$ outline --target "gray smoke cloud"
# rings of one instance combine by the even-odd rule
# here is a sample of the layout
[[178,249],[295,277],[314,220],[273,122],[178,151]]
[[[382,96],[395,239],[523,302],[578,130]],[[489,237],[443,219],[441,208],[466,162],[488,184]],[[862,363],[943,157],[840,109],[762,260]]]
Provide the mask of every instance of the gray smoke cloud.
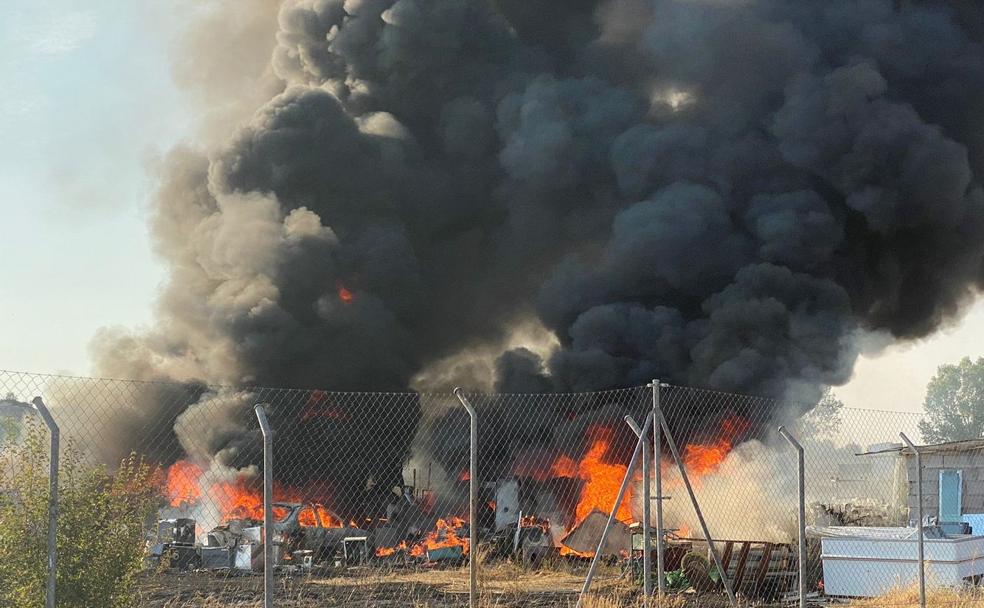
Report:
[[[246,80],[226,76],[207,99],[254,81],[273,91],[254,113],[213,145],[174,150],[165,165],[151,227],[157,251],[169,268],[155,327],[145,333],[106,332],[96,344],[97,369],[103,374],[194,381],[360,390],[403,390],[435,363],[507,341],[514,327],[536,321],[556,337],[558,347],[545,357],[527,349],[505,352],[494,366],[500,390],[585,390],[635,385],[656,377],[672,382],[779,397],[794,386],[807,400],[850,377],[860,330],[888,332],[899,340],[925,336],[957,313],[984,281],[984,55],[978,6],[973,2],[857,0],[285,0],[279,3],[268,64],[248,61]],[[210,50],[208,73],[237,72],[238,55],[222,48],[222,13],[211,13],[198,27],[216,29],[216,45],[202,28],[192,38],[195,52]],[[227,5],[239,32],[263,33],[274,2]],[[194,81],[195,64],[181,63],[183,80]]]

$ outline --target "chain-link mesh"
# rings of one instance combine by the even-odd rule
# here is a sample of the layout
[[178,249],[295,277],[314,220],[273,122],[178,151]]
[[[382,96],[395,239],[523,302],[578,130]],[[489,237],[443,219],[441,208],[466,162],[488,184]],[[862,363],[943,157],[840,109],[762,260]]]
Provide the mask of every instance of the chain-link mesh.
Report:
[[[643,503],[641,466],[627,470],[639,440],[624,417],[642,424],[657,403],[666,425],[659,456],[666,532],[665,581],[677,605],[726,606],[722,579],[668,443],[675,442],[726,577],[742,602],[770,605],[795,597],[798,579],[796,451],[775,432],[782,423],[805,447],[807,520],[809,527],[807,590],[816,597],[866,594],[872,587],[914,584],[915,467],[912,454],[899,448],[899,431],[920,442],[919,415],[824,406],[812,408],[770,399],[666,385],[577,394],[467,394],[478,414],[478,521],[468,522],[469,416],[453,393],[361,393],[112,380],[0,372],[0,435],[7,453],[24,438],[31,414],[26,404],[41,395],[61,428],[67,448],[88,464],[115,467],[132,452],[156,468],[154,513],[144,521],[144,569],[137,579],[137,604],[144,606],[233,605],[251,605],[261,593],[262,439],[253,406],[264,403],[273,430],[278,601],[283,605],[466,605],[469,526],[478,526],[483,600],[505,605],[572,606],[613,507],[616,517],[608,532],[592,592],[613,605],[634,605],[640,595]],[[926,540],[931,586],[974,577],[978,540],[958,536],[965,521],[983,531],[984,473],[980,444],[974,442],[924,450],[924,516],[945,523],[944,539]],[[12,473],[21,464],[5,457],[0,496],[16,494]],[[911,605],[912,596],[896,593],[894,603]],[[615,501],[626,478],[623,501]]]

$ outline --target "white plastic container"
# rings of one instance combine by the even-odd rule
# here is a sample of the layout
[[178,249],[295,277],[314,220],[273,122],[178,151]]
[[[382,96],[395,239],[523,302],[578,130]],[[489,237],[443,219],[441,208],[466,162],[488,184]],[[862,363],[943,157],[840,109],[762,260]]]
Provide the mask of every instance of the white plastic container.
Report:
[[[833,596],[874,597],[894,589],[915,586],[918,581],[918,544],[914,528],[909,538],[887,538],[877,529],[870,530],[876,536],[863,536],[865,528],[854,528],[856,536],[823,537],[821,543],[825,594]],[[984,536],[967,535],[938,539],[924,539],[927,587],[959,586],[969,577],[984,575]]]

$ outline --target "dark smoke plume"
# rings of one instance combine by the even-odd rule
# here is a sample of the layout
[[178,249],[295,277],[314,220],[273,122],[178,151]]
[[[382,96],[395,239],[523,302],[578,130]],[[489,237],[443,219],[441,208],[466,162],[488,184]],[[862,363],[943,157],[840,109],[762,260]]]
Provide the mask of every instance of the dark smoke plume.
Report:
[[[503,343],[513,327],[537,318],[560,345],[545,359],[527,349],[503,353],[497,365],[497,389],[528,391],[605,389],[661,380],[778,397],[791,390],[812,399],[820,386],[847,382],[857,355],[856,335],[875,330],[903,340],[925,336],[957,314],[984,281],[984,53],[980,10],[974,2],[869,0],[285,0],[279,7],[274,49],[266,73],[275,93],[219,145],[171,152],[151,223],[157,250],[170,269],[155,328],[145,335],[104,335],[97,350],[101,373],[191,381],[358,390],[405,390],[419,373],[470,348]],[[216,30],[214,54],[235,74],[238,59]],[[240,24],[247,6],[232,2]],[[224,21],[213,14],[208,23],[219,31]],[[196,50],[212,38],[198,33]]]

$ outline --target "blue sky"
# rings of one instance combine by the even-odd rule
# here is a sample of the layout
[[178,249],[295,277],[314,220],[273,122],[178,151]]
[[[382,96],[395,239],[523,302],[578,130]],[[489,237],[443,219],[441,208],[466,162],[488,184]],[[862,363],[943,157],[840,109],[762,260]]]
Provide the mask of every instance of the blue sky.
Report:
[[[154,297],[163,278],[162,268],[152,255],[145,224],[155,183],[154,163],[172,145],[190,137],[196,125],[190,103],[172,82],[168,51],[181,27],[179,0],[148,2],[129,0],[3,0],[0,4],[0,221],[2,225],[0,280],[0,369],[83,374],[90,372],[88,345],[97,328],[113,325],[134,327],[151,322]],[[919,411],[926,384],[940,363],[983,354],[979,339],[984,335],[984,304],[978,303],[962,322],[923,342],[892,347],[878,357],[863,358],[851,383],[836,390],[849,406]]]
[[173,23],[164,11],[148,13],[148,3],[127,0],[51,1],[4,0],[0,7],[0,220],[4,224],[0,270],[0,367],[47,371],[88,372],[87,345],[95,329],[110,324],[137,325],[150,320],[153,298],[163,274],[150,251],[146,226],[147,205],[154,188],[153,166],[156,158],[189,133],[190,119],[170,76],[167,54]]

